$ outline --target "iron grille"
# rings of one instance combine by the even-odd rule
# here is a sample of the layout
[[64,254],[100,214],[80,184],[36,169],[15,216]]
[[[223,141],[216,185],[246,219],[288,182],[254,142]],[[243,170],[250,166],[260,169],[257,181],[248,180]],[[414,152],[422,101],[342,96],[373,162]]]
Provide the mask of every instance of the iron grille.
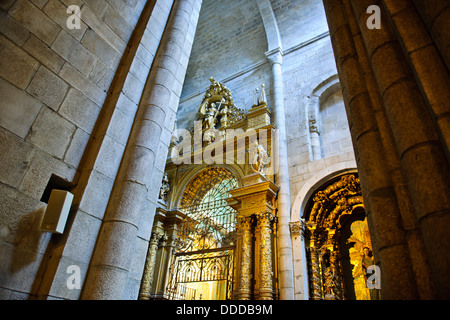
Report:
[[177,227],[177,237],[174,255],[171,263],[169,281],[167,289],[170,299],[201,299],[201,293],[193,289],[195,283],[208,282],[220,283],[226,289],[226,299],[230,299],[233,282],[234,251],[236,238],[236,211],[228,205],[226,199],[230,196],[228,191],[237,187],[237,182],[230,172],[222,168],[214,168],[205,171],[190,183],[185,192],[180,210],[187,216]]
[[187,218],[178,226],[178,251],[187,252],[221,248],[234,245],[236,234],[236,211],[228,205],[224,199],[212,201],[199,204],[201,205],[183,208],[183,212],[187,214]]

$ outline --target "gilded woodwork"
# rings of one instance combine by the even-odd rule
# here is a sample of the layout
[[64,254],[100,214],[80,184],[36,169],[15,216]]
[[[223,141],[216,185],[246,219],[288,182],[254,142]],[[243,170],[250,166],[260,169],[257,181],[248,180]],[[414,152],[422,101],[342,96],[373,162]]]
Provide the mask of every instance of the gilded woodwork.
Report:
[[[263,300],[273,300],[276,286],[274,258],[275,256],[273,238],[276,227],[276,219],[274,203],[278,187],[261,176],[261,179],[257,180],[253,178],[245,181],[252,181],[257,183],[249,183],[240,188],[229,191],[232,196],[228,201],[238,212],[240,222],[238,225],[238,245],[236,250],[240,258],[240,268],[238,271],[239,284],[237,289],[238,293],[238,299],[248,300],[252,298]],[[250,279],[254,279],[253,283]]]
[[192,207],[200,204],[206,194],[210,191],[211,187],[220,183],[227,180],[231,181],[234,184],[229,186],[229,190],[237,187],[234,175],[228,170],[224,168],[220,167],[212,167],[201,172],[194,177],[185,188],[182,198],[180,202],[180,207],[183,208]]
[[[259,299],[268,300],[276,297],[276,254],[275,250],[276,218],[275,198],[279,188],[272,182],[273,177],[270,158],[274,129],[263,86],[255,99],[255,103],[247,113],[236,107],[230,90],[222,83],[210,78],[211,84],[206,92],[198,111],[196,121],[201,124],[202,144],[199,151],[192,143],[190,158],[195,160],[196,156],[224,139],[222,146],[225,156],[228,138],[233,144],[233,173],[224,166],[209,166],[195,174],[191,173],[197,168],[189,163],[176,164],[172,162],[169,153],[160,194],[160,208],[156,216],[141,287],[141,299],[155,298],[176,299],[190,297],[197,298],[192,285],[176,281],[191,278],[176,273],[177,267],[181,262],[187,269],[192,256],[192,265],[209,257],[217,259],[216,253],[231,250],[234,254],[230,274],[235,280],[231,298],[240,299]],[[221,223],[211,214],[215,208],[228,205],[228,210],[235,210],[233,222]],[[216,186],[222,186],[223,195],[212,194]],[[189,291],[189,295],[180,295],[180,287]],[[170,147],[177,147],[178,141],[174,136]],[[175,217],[169,218],[172,209],[179,213]],[[238,188],[237,171],[243,184]],[[195,126],[190,130],[195,139]],[[227,133],[218,137],[216,132]]]
[[156,257],[157,255],[158,245],[164,234],[156,232],[153,232],[150,240],[148,252],[146,260],[146,267],[144,271],[139,298],[141,300],[149,300],[151,297],[151,292],[153,281],[154,274],[155,270]]
[[257,231],[256,233],[259,237],[259,300],[273,300],[273,294],[274,284],[273,277],[273,267],[272,258],[273,260],[272,232],[273,223],[275,220],[275,215],[271,212],[264,212],[257,215]]
[[[303,222],[301,227],[307,248],[309,259],[309,274],[311,298],[317,300],[321,299],[332,300],[345,299],[344,279],[341,261],[341,249],[339,245],[342,225],[353,213],[356,208],[364,208],[359,181],[356,175],[348,174],[324,188],[317,191],[313,194],[308,217]],[[372,247],[367,227],[363,232],[363,238],[354,234],[347,240],[352,246],[350,250],[356,297],[361,300],[369,297],[364,293],[366,289],[359,278],[362,271],[360,264],[369,261],[363,251],[372,252]]]
[[240,243],[241,245],[238,251],[237,251],[240,256],[240,273],[238,277],[239,284],[238,291],[238,298],[241,300],[250,300],[252,291],[252,275],[251,271],[252,267],[252,254],[253,250],[252,241],[252,229],[253,217],[245,216],[247,217],[239,217],[239,227],[240,231],[239,234],[241,237]]
[[[211,83],[210,86],[206,92],[199,109],[196,119],[202,121],[202,129],[204,134],[207,134],[207,130],[218,128],[226,128],[241,121],[245,120],[245,115],[244,111],[236,107],[234,103],[231,91],[222,83],[217,81],[212,77],[209,79]],[[212,138],[210,142],[215,141]]]

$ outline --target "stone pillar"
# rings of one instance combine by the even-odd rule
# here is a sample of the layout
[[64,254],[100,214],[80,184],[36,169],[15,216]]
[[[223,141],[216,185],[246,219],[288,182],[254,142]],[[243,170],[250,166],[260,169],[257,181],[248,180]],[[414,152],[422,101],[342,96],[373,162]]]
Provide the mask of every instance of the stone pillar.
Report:
[[[450,64],[450,50],[444,50],[449,46],[450,28],[450,23],[448,19],[442,18],[450,14],[450,6],[447,0],[431,1],[419,0],[402,2],[399,6],[398,1],[388,0],[383,1],[387,12],[391,18],[392,24],[397,34],[406,58],[417,77],[417,82],[423,94],[443,146],[446,156],[450,159],[450,108],[448,102],[450,98],[450,76],[449,72]],[[420,17],[419,11],[421,10],[424,20]],[[430,27],[429,23],[435,23],[434,27]],[[441,38],[446,32],[447,38]],[[436,43],[432,42],[434,37]],[[441,41],[445,40],[447,44]]]
[[277,163],[275,166],[275,182],[280,189],[278,195],[278,231],[277,236],[279,271],[280,300],[294,300],[294,294],[293,267],[292,246],[289,228],[291,204],[290,203],[290,189],[287,150],[287,144],[285,120],[284,95],[283,88],[284,88],[282,72],[282,54],[281,49],[276,49],[265,53],[272,66],[274,106],[274,122],[278,134],[278,138],[275,142],[275,149],[272,153]]
[[[445,78],[439,69],[445,67],[438,54],[426,53],[421,46],[434,46],[425,29],[411,9],[403,16],[396,14],[392,16],[390,12],[397,13],[398,8],[404,6],[392,1],[384,1],[386,4],[381,12],[385,27],[375,37],[360,25],[361,33],[370,57],[370,61],[390,127],[394,136],[395,146],[400,157],[407,187],[421,231],[428,258],[415,268],[422,267],[428,260],[437,298],[450,297],[450,276],[447,272],[450,268],[450,258],[442,256],[441,252],[450,251],[450,236],[446,230],[450,223],[450,171],[448,153],[448,145],[441,133],[443,128],[439,125],[447,123],[450,109],[447,102],[435,103],[448,94],[448,85],[445,90],[438,84],[448,81],[448,71]],[[354,16],[359,16],[368,1],[359,2],[351,0]],[[417,245],[411,252],[412,257],[422,253]],[[387,64],[393,67],[388,70],[381,66]],[[405,27],[405,22],[416,27]],[[434,67],[429,66],[429,61],[435,63]],[[438,86],[429,86],[431,82]],[[437,122],[438,118],[445,122]],[[436,68],[440,61],[441,67]],[[429,100],[435,96],[435,101]],[[414,36],[409,36],[412,32]]]
[[140,219],[148,193],[151,188],[151,179],[156,155],[158,151],[162,129],[161,124],[165,123],[166,114],[172,109],[176,110],[181,89],[179,75],[186,72],[180,68],[187,68],[179,63],[183,53],[190,53],[192,43],[186,41],[189,24],[193,16],[199,17],[194,12],[200,10],[201,0],[181,0],[175,2],[162,40],[151,70],[135,119],[133,127],[115,183],[108,207],[105,214],[99,234],[82,295],[82,299],[121,299],[126,283],[129,271],[131,257],[136,241]]
[[305,293],[305,284],[304,280],[308,275],[304,273],[303,267],[305,266],[305,243],[302,238],[304,238],[303,233],[303,223],[300,219],[296,221],[290,221],[290,229],[293,248],[293,266],[294,272],[295,300],[303,300],[307,299],[307,290]]
[[[417,297],[416,284],[406,241],[405,233],[403,229],[397,201],[389,169],[388,154],[385,149],[377,121],[377,114],[374,109],[370,94],[366,84],[365,73],[361,66],[361,60],[358,56],[357,46],[353,37],[357,38],[358,34],[353,17],[348,15],[344,1],[324,1],[325,8],[330,28],[330,33],[335,55],[354,147],[368,221],[376,259],[381,260],[383,292],[388,299],[412,299]],[[395,260],[397,268],[392,267]]]
[[[438,96],[448,93],[438,84],[446,82],[442,72],[431,72],[439,62],[430,51],[438,50],[431,41],[409,1],[323,0],[327,17],[355,149],[369,224],[381,263],[382,297],[387,299],[446,298],[450,297],[450,258],[441,253],[450,251],[450,235],[447,231],[450,225],[450,171],[448,157],[448,134],[444,134],[447,111],[443,112]],[[366,23],[369,16],[366,11],[370,5],[378,5],[381,9],[381,29],[368,29]],[[424,1],[413,1],[417,6]],[[433,54],[438,59],[440,54]]]
[[[413,0],[408,2],[412,2],[416,7],[422,18],[423,22],[426,26],[427,30],[432,37],[442,59],[446,65],[448,70],[450,70],[450,52],[449,48],[450,36],[449,20],[450,12],[450,7],[447,0]],[[412,24],[409,26],[413,27],[416,25]],[[388,1],[393,3],[396,1]],[[417,36],[415,40],[419,40]]]

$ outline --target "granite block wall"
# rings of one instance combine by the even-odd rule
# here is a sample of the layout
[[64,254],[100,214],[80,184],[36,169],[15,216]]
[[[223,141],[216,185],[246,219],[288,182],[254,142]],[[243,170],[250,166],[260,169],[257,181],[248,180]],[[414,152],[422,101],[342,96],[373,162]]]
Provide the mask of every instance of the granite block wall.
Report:
[[[158,0],[147,25],[135,32],[147,1],[143,0],[9,0],[0,2],[0,128],[2,161],[0,165],[1,210],[0,215],[0,299],[20,299],[33,298],[77,299],[81,290],[67,290],[67,265],[79,265],[83,278],[89,262],[103,215],[125,147],[137,107],[171,7],[172,1]],[[47,205],[41,198],[52,174],[76,184],[74,205],[65,234],[57,235],[40,231],[40,224]],[[79,28],[69,28],[67,21],[73,13],[67,11],[70,5],[76,5],[80,10]],[[145,236],[142,237],[140,254],[145,257]],[[132,278],[141,279],[137,266]]]

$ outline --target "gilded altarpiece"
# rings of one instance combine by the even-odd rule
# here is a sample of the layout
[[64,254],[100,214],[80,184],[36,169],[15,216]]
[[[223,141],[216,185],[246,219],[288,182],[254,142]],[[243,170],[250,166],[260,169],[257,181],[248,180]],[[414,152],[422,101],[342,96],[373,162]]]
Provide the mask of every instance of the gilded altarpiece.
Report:
[[[264,85],[255,95],[255,104],[246,112],[235,106],[231,92],[226,86],[210,77],[211,84],[206,92],[198,111],[195,124],[189,132],[194,141],[174,135],[172,140],[160,194],[160,198],[147,256],[147,261],[141,286],[140,299],[243,299],[273,299],[277,297],[276,258],[276,215],[275,200],[278,188],[273,182],[273,162],[270,157],[272,149],[272,136],[276,129],[271,123],[271,113],[266,103]],[[205,156],[212,156],[214,161],[208,161]]]
[[310,299],[317,300],[341,300],[348,299],[367,300],[376,299],[377,293],[367,288],[367,276],[366,271],[369,266],[374,264],[374,258],[359,180],[356,174],[346,174],[330,182],[325,186],[316,191],[311,198],[303,221],[302,230],[307,252]]

